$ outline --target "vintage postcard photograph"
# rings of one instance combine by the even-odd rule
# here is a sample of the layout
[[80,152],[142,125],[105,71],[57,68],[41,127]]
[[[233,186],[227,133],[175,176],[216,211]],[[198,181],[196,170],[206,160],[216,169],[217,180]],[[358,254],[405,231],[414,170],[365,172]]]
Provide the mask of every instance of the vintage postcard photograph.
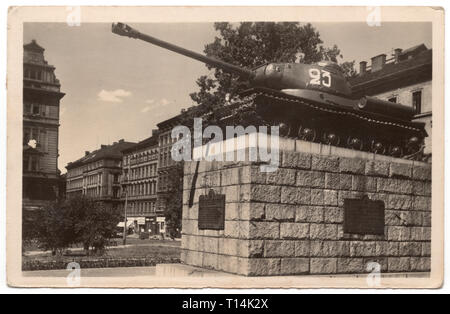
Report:
[[7,141],[7,282],[11,287],[114,288],[439,288],[443,283],[444,151],[444,9],[429,7],[60,7],[11,7],[8,14]]

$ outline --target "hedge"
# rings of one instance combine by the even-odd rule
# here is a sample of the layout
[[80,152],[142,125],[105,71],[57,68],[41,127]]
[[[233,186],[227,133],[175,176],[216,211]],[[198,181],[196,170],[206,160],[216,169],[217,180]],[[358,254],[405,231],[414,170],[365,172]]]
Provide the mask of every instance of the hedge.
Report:
[[72,262],[75,262],[79,264],[81,269],[94,268],[105,268],[128,267],[146,267],[153,266],[164,263],[180,263],[180,258],[152,258],[124,258],[120,259],[114,258],[84,259],[63,260],[59,261],[55,260],[50,261],[40,260],[23,261],[22,266],[22,271],[54,270],[62,270],[66,269],[68,264]]

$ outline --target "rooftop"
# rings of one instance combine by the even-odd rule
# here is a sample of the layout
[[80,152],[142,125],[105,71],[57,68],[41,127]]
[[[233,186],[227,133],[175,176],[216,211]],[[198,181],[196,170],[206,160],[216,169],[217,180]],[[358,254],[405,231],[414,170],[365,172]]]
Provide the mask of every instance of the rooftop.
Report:
[[373,71],[369,70],[365,71],[360,71],[359,75],[349,79],[349,82],[353,87],[366,84],[372,81],[379,80],[399,73],[421,68],[432,65],[432,49],[427,49],[425,45],[421,44],[407,49],[398,53],[397,57],[389,60],[381,66],[380,70]]
[[122,159],[122,151],[128,148],[132,147],[137,144],[133,142],[125,142],[123,139],[118,142],[116,142],[111,145],[102,145],[101,148],[92,152],[86,152],[85,156],[73,162],[68,163],[66,167],[67,169],[71,169],[88,163],[103,159]]

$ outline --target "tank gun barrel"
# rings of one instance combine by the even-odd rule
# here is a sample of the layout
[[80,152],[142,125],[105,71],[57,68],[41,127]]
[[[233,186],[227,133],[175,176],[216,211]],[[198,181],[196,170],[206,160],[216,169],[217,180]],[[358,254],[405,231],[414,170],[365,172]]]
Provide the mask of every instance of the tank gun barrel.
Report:
[[223,69],[224,71],[236,74],[245,79],[251,80],[254,76],[253,72],[247,69],[242,68],[229,63],[218,60],[195,52],[172,44],[161,40],[151,36],[141,33],[128,25],[123,23],[112,23],[112,32],[118,35],[142,40],[155,45],[169,50],[191,58],[207,64],[211,66]]

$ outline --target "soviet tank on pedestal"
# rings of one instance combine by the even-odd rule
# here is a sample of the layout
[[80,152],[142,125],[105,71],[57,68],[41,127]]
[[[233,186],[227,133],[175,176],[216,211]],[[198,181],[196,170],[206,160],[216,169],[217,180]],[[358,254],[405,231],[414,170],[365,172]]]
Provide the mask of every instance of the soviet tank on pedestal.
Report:
[[123,23],[113,23],[112,32],[116,34],[142,40],[197,60],[237,75],[250,82],[252,88],[242,93],[242,97],[252,97],[257,100],[258,106],[252,108],[261,121],[253,121],[271,125],[280,125],[280,136],[294,137],[304,140],[394,156],[414,159],[421,158],[424,139],[427,135],[423,123],[411,122],[415,113],[412,107],[386,101],[370,96],[359,98],[353,97],[351,88],[340,66],[333,62],[325,61],[314,64],[290,63],[270,63],[250,70],[185,49],[142,33]]

